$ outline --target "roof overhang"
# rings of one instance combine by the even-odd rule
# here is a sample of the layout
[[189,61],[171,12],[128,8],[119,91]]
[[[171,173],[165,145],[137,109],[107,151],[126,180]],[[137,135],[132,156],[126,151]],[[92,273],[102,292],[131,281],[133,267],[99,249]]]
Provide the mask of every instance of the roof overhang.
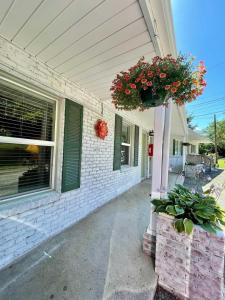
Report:
[[103,101],[110,101],[111,97],[109,89],[112,81],[117,73],[128,68],[139,60],[140,56],[145,56],[148,61],[155,55],[164,55],[168,53],[176,54],[175,42],[170,4],[170,0],[104,0],[80,0],[30,1],[24,8],[19,0],[0,2],[0,35],[36,58],[66,78],[79,84],[98,97]]
[[191,144],[191,142],[196,143],[211,143],[210,139],[205,135],[203,133],[193,130],[190,128],[188,128],[188,140]]

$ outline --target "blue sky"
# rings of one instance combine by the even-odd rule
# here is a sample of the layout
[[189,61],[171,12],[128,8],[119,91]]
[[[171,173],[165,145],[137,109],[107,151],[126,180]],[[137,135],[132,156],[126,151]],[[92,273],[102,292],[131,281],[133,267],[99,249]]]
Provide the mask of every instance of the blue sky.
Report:
[[[198,61],[203,60],[207,68],[206,80],[207,84],[204,94],[195,101],[187,105],[187,111],[196,116],[193,121],[194,124],[197,124],[199,129],[204,129],[213,118],[213,113],[219,111],[225,111],[225,0],[172,0],[172,5],[177,48],[178,52],[185,54],[189,54],[190,53],[195,56]],[[225,119],[225,113],[217,113],[217,120]]]

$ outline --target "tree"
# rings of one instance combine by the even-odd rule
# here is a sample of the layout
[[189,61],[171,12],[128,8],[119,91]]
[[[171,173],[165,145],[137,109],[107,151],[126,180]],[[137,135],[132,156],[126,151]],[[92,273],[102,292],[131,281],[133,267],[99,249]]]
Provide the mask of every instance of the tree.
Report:
[[215,147],[213,143],[200,143],[199,146],[199,154],[208,154],[215,153]]
[[195,117],[191,114],[187,116],[187,123],[189,128],[193,130],[196,129],[197,125],[195,125],[192,123],[194,118]]
[[[225,120],[219,120],[221,121],[217,121],[217,138],[218,152],[220,156],[225,156]],[[208,127],[206,128],[206,132],[209,138],[212,142],[213,143],[215,142],[215,138],[214,123],[212,123],[214,122],[210,123]]]

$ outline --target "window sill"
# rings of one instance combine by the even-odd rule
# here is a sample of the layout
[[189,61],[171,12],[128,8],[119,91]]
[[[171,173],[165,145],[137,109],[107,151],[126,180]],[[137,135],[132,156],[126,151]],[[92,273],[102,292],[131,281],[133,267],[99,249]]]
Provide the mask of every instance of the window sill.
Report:
[[122,165],[120,170],[121,172],[125,172],[131,169],[133,167],[130,165],[123,165],[123,167]]
[[42,191],[14,197],[9,198],[0,202],[0,218],[5,218],[31,210],[58,200],[60,199],[60,194],[55,191],[51,190],[44,190],[46,191]]

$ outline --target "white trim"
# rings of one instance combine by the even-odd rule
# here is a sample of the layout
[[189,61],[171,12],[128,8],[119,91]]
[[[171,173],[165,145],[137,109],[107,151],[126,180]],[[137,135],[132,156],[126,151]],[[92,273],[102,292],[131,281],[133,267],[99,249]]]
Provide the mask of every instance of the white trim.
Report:
[[171,54],[176,57],[177,56],[177,52],[176,43],[174,26],[173,19],[171,4],[171,1],[163,0],[161,0],[162,4],[163,12],[165,20],[165,25],[166,23],[165,29],[166,29],[169,42],[170,50],[171,50]]
[[[56,188],[56,177],[57,149],[56,145],[58,137],[57,138],[58,126],[58,116],[59,110],[58,108],[59,102],[57,97],[52,97],[46,94],[29,87],[24,84],[19,83],[20,79],[18,77],[18,83],[16,77],[15,80],[5,77],[0,74],[0,81],[3,81],[9,84],[9,87],[16,89],[22,88],[24,91],[24,93],[29,92],[34,93],[38,98],[42,97],[43,101],[54,103],[54,122],[53,141],[38,140],[32,139],[18,138],[14,137],[0,136],[0,143],[16,144],[25,145],[34,145],[51,147],[50,173],[49,188],[41,189],[40,191],[46,190],[52,190]],[[40,190],[32,190],[26,193],[8,195],[1,197],[4,200],[9,201],[21,196],[25,194],[36,194]]]
[[143,14],[146,24],[151,40],[154,46],[154,49],[157,55],[161,56],[162,52],[160,48],[159,42],[157,38],[157,35],[154,29],[153,20],[154,22],[154,17],[151,13],[151,9],[150,5],[149,0],[139,0],[139,5]]
[[56,188],[56,173],[57,155],[57,148],[58,134],[57,136],[58,130],[58,123],[59,106],[59,102],[57,101],[55,101],[55,106],[54,123],[54,131],[53,136],[54,142],[53,142],[54,144],[52,148],[53,153],[52,154],[51,166],[50,171],[50,185],[52,189]]
[[3,136],[0,136],[0,141],[1,143],[18,144],[32,145],[47,146],[51,146],[51,147],[55,146],[55,142],[51,141],[38,140],[30,139],[19,138]]
[[131,144],[129,143],[121,143],[122,146],[129,146],[130,148]]
[[30,88],[27,86],[19,83],[15,81],[0,75],[0,80],[2,80],[6,82],[12,84],[10,85],[16,86],[25,90],[33,93],[37,95],[37,96],[41,96],[50,100],[54,101],[57,99],[52,97],[51,97],[46,94],[42,93],[43,92],[38,92],[37,90]]

